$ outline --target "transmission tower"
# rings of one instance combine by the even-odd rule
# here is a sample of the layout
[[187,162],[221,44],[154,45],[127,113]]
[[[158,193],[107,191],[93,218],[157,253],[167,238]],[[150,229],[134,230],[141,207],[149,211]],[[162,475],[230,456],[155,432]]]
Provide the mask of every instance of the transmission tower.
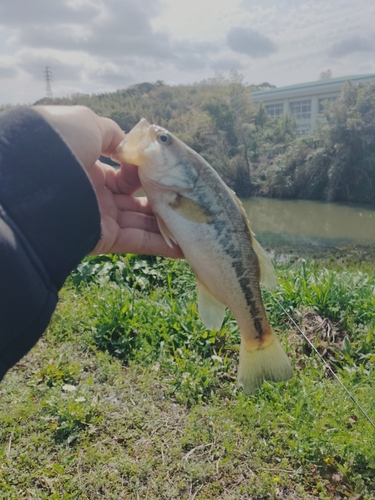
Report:
[[53,77],[52,72],[49,66],[46,66],[44,74],[44,79],[46,82],[46,96],[47,98],[51,98],[53,97],[51,83],[53,81]]

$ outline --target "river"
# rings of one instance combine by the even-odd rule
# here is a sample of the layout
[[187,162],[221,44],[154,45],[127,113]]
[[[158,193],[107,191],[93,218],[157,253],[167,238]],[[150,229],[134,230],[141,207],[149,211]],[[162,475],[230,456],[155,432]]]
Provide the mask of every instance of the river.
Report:
[[264,198],[242,199],[243,204],[248,214],[251,226],[262,245],[271,248],[283,247],[298,248],[303,247],[312,251],[338,247],[352,243],[356,243],[375,246],[375,208],[356,205],[350,205],[302,200],[287,200]]

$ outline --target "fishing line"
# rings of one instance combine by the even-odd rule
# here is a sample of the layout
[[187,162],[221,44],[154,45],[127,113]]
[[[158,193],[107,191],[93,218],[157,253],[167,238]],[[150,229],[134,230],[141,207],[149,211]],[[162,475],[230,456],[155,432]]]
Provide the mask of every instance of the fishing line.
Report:
[[275,301],[293,324],[297,330],[303,337],[310,347],[320,359],[323,364],[328,371],[333,376],[360,411],[375,430],[375,424],[362,407],[357,400],[351,393],[326,361],[306,335],[287,311],[273,293],[268,290],[268,291]]

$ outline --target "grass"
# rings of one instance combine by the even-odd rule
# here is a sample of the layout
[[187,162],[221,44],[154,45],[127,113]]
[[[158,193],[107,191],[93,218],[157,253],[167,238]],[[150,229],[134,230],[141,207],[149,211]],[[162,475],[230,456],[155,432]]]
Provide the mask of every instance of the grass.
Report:
[[[46,333],[35,348],[9,373],[0,385],[0,499],[250,499],[375,499],[375,432],[334,379],[326,375],[319,360],[308,348],[269,293],[265,291],[264,298],[269,317],[294,364],[296,376],[284,384],[265,383],[253,397],[246,397],[235,385],[239,337],[236,324],[228,312],[221,332],[206,331],[197,315],[194,278],[185,263],[156,258],[116,257],[87,258],[70,277],[61,293],[59,306]],[[375,420],[375,266],[368,261],[364,272],[357,262],[345,263],[330,259],[322,263],[299,261],[277,267],[279,284],[275,295],[299,324],[371,417]]]

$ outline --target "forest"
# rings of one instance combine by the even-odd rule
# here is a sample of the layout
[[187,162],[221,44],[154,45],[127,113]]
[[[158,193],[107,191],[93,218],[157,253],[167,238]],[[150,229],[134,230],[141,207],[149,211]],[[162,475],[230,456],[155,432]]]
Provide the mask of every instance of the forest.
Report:
[[153,83],[141,83],[115,92],[95,95],[76,94],[66,98],[42,99],[37,103],[68,105],[78,104],[88,106],[100,115],[112,118],[127,132],[143,117],[168,129],[205,158],[219,173],[227,184],[241,197],[257,196],[375,204],[375,84],[352,85],[349,81],[343,86],[340,98],[325,108],[321,123],[310,136],[298,137],[297,125],[293,115],[285,114],[277,118],[270,118],[262,104],[256,106],[251,100],[251,92],[273,86],[267,83],[256,86],[243,83],[243,76],[233,71],[228,79],[219,74],[212,78],[195,84],[170,86],[160,81]]

